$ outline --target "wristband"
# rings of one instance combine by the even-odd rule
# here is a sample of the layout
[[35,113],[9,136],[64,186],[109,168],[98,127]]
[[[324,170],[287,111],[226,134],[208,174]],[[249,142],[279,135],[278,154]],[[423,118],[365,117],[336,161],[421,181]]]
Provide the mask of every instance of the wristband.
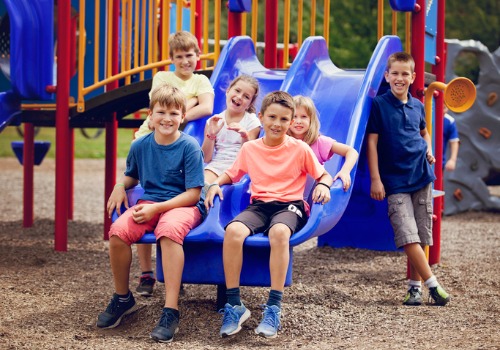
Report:
[[322,185],[326,187],[327,187],[330,191],[331,187],[325,183],[321,182],[318,182],[316,186],[318,185]]
[[122,183],[117,183],[117,185],[116,183],[114,187],[121,186],[121,187],[125,187],[126,186]]
[[208,134],[207,132],[206,137],[210,140],[216,140],[217,136],[216,138],[216,135],[213,136]]
[[220,188],[219,184],[215,183],[210,184],[207,188],[207,193],[209,191],[211,187],[215,186],[219,186]]

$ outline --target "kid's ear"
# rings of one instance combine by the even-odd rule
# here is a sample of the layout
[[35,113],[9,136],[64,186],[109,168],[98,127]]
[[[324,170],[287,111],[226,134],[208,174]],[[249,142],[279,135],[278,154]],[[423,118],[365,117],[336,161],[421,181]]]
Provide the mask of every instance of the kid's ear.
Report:
[[387,70],[384,72],[384,77],[387,83],[389,83],[389,78],[388,80],[389,74]]

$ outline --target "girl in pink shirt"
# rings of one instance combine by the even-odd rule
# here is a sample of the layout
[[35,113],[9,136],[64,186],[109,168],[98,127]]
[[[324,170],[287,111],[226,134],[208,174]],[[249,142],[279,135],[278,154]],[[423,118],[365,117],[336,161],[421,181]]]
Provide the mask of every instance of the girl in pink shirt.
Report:
[[344,185],[344,190],[347,191],[351,184],[351,180],[350,173],[358,158],[358,152],[352,147],[336,141],[328,136],[320,135],[319,131],[320,127],[320,123],[317,110],[311,98],[299,95],[294,97],[295,109],[295,113],[292,124],[288,131],[288,135],[306,142],[311,148],[321,164],[323,164],[331,158],[335,153],[345,157],[345,161],[340,171],[335,175],[334,180],[340,178]]

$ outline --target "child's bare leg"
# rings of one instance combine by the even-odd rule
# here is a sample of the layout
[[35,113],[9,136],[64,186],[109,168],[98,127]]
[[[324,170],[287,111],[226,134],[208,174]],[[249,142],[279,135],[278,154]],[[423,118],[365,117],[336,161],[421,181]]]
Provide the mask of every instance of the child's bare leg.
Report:
[[418,243],[412,243],[404,246],[404,250],[406,254],[410,261],[410,279],[417,281],[423,278],[424,281],[428,280],[432,275],[432,272],[429,265],[423,249]]
[[137,247],[137,251],[138,259],[141,270],[141,272],[152,271],[153,271],[152,265],[152,261],[151,257],[152,253],[152,244],[138,244]]
[[271,249],[270,258],[271,290],[283,291],[290,258],[289,253],[289,242],[291,234],[290,228],[283,224],[274,224],[269,231],[269,237]]
[[110,262],[114,280],[115,288],[116,293],[122,295],[128,294],[129,290],[129,280],[130,268],[132,257],[131,247],[122,240],[116,236],[111,236],[109,240],[110,254]]
[[178,301],[184,263],[184,254],[183,247],[179,244],[166,237],[162,237],[160,240],[160,244],[162,251],[162,263],[165,279],[165,307],[166,307],[178,310]]
[[243,258],[243,245],[244,241],[250,234],[249,228],[240,222],[232,222],[226,229],[223,245],[223,261],[226,284],[227,289],[239,287]]

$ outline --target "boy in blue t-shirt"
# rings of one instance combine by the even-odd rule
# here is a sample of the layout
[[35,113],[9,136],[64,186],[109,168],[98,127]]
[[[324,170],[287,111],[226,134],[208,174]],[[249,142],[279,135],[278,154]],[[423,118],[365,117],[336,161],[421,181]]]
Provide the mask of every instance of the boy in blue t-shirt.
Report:
[[[455,120],[452,116],[448,114],[448,107],[444,106],[443,133],[443,168],[447,171],[454,171],[456,168],[456,163],[458,156],[459,145],[460,141],[458,132]],[[448,143],[450,147],[450,156],[448,160],[446,160],[446,155],[447,149]]]
[[[170,342],[178,328],[179,319],[178,300],[184,263],[183,240],[190,230],[198,225],[206,214],[200,191],[204,184],[203,165],[203,155],[199,145],[195,139],[179,130],[186,112],[186,100],[183,93],[175,87],[165,84],[154,89],[151,99],[149,115],[154,127],[154,132],[132,143],[127,159],[127,166],[121,182],[116,184],[107,204],[107,209],[110,217],[115,208],[120,216],[111,226],[109,234],[110,261],[114,280],[115,292],[111,301],[105,311],[98,315],[97,326],[101,328],[115,328],[120,322],[122,317],[135,311],[137,307],[133,296],[129,289],[129,276],[132,257],[131,244],[139,240],[145,232],[153,230],[162,250],[162,263],[165,274],[165,303],[159,323],[151,333],[151,338],[160,342]],[[140,182],[145,192],[137,203],[120,215],[121,204],[128,206],[125,190],[136,185]]]
[[410,263],[410,274],[409,287],[403,302],[404,305],[421,305],[422,301],[421,278],[429,289],[430,295],[436,305],[446,305],[451,298],[440,285],[431,270],[426,258],[423,246],[432,244],[432,182],[436,179],[430,166],[435,163],[430,136],[426,129],[424,105],[408,93],[409,89],[415,78],[415,63],[411,55],[404,52],[398,52],[389,56],[385,78],[391,89],[374,99],[367,129],[367,153],[371,179],[370,196],[376,200],[383,200],[387,194],[388,206],[388,214],[394,231],[396,247],[403,247]]

